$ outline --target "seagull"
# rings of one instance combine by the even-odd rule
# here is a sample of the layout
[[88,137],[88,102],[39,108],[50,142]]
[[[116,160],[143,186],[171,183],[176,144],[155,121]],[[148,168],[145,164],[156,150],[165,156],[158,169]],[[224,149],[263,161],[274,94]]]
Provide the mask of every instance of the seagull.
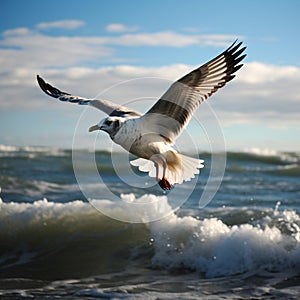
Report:
[[235,77],[234,73],[242,67],[240,63],[245,57],[244,51],[247,47],[242,47],[242,43],[236,40],[233,44],[218,56],[187,74],[172,84],[156,103],[144,114],[132,109],[119,105],[107,100],[100,100],[71,95],[52,86],[37,75],[37,80],[41,89],[48,95],[62,101],[92,106],[109,115],[97,124],[89,128],[89,132],[100,130],[108,133],[112,141],[139,158],[129,162],[143,172],[148,172],[150,177],[155,177],[160,187],[164,190],[171,190],[174,185],[189,181],[204,167],[203,160],[194,158],[178,153],[174,148],[174,140],[179,136],[190,120],[193,114],[200,104]]

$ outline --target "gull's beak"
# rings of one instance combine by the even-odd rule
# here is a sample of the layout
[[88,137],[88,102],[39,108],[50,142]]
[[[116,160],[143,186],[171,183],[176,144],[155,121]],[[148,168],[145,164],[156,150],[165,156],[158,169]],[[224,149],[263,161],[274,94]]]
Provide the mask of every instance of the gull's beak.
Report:
[[99,130],[102,128],[97,125],[93,125],[95,126],[91,126],[89,129],[89,132],[93,132],[94,131]]

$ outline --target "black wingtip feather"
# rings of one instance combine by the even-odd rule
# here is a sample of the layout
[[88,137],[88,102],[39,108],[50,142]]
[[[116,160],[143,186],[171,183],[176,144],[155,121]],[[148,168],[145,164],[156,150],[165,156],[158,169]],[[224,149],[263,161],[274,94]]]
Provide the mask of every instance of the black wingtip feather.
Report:
[[238,71],[243,65],[244,64],[239,64],[241,65],[237,65],[232,69],[232,73],[234,73]]
[[223,54],[224,54],[228,70],[226,81],[229,81],[229,76],[232,81],[232,79],[230,76],[231,75],[240,69],[243,65],[244,64],[239,64],[246,56],[247,55],[242,53],[245,51],[246,47],[244,47],[240,48],[242,44],[242,42],[237,43],[236,45],[237,40],[226,50],[225,50]]
[[245,54],[241,56],[236,58],[235,61],[235,65],[236,65],[243,60],[246,56],[246,54]]
[[70,95],[69,93],[63,92],[56,88],[52,86],[48,83],[43,80],[38,74],[37,76],[37,80],[40,87],[46,94],[52,97],[57,98],[58,98],[63,95]]
[[227,50],[227,52],[233,54],[242,44],[242,42],[240,42],[236,45],[234,44],[238,41],[236,40]]
[[234,54],[235,57],[239,57],[244,51],[246,48],[247,47],[244,47],[240,49],[236,52]]

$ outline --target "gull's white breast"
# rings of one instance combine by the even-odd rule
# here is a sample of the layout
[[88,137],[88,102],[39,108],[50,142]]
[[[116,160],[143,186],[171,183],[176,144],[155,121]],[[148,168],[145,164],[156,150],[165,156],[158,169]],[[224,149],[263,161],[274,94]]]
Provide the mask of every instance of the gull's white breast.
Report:
[[171,147],[167,145],[165,139],[156,133],[150,133],[143,129],[140,125],[141,124],[139,118],[127,120],[121,127],[114,137],[114,142],[118,144],[131,153],[139,157],[149,159],[152,155],[162,153],[169,150]]

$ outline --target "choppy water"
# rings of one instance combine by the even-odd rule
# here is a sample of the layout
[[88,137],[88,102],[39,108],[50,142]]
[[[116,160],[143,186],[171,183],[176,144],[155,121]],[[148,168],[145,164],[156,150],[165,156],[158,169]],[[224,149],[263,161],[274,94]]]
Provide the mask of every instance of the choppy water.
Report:
[[[217,299],[247,298],[258,299],[299,299],[300,293],[300,153],[256,152],[227,153],[227,163],[225,175],[219,191],[206,207],[199,209],[199,198],[209,174],[211,155],[204,152],[200,157],[205,159],[205,168],[198,179],[195,190],[179,209],[159,221],[138,224],[119,221],[106,216],[94,208],[98,206],[122,219],[128,212],[125,203],[154,203],[149,213],[154,215],[162,210],[168,210],[172,205],[173,198],[180,197],[188,186],[178,184],[171,194],[165,195],[156,185],[148,189],[132,187],[122,181],[111,166],[110,153],[96,152],[96,161],[100,168],[103,183],[122,198],[117,203],[99,188],[97,181],[90,173],[89,160],[90,152],[81,150],[77,153],[83,168],[85,182],[94,192],[95,197],[89,203],[79,188],[73,171],[71,151],[50,148],[0,146],[0,185],[1,189],[0,216],[0,297],[4,299],[28,298],[47,299]],[[120,154],[121,167],[128,164],[128,159]],[[143,220],[145,211],[134,211]]]

